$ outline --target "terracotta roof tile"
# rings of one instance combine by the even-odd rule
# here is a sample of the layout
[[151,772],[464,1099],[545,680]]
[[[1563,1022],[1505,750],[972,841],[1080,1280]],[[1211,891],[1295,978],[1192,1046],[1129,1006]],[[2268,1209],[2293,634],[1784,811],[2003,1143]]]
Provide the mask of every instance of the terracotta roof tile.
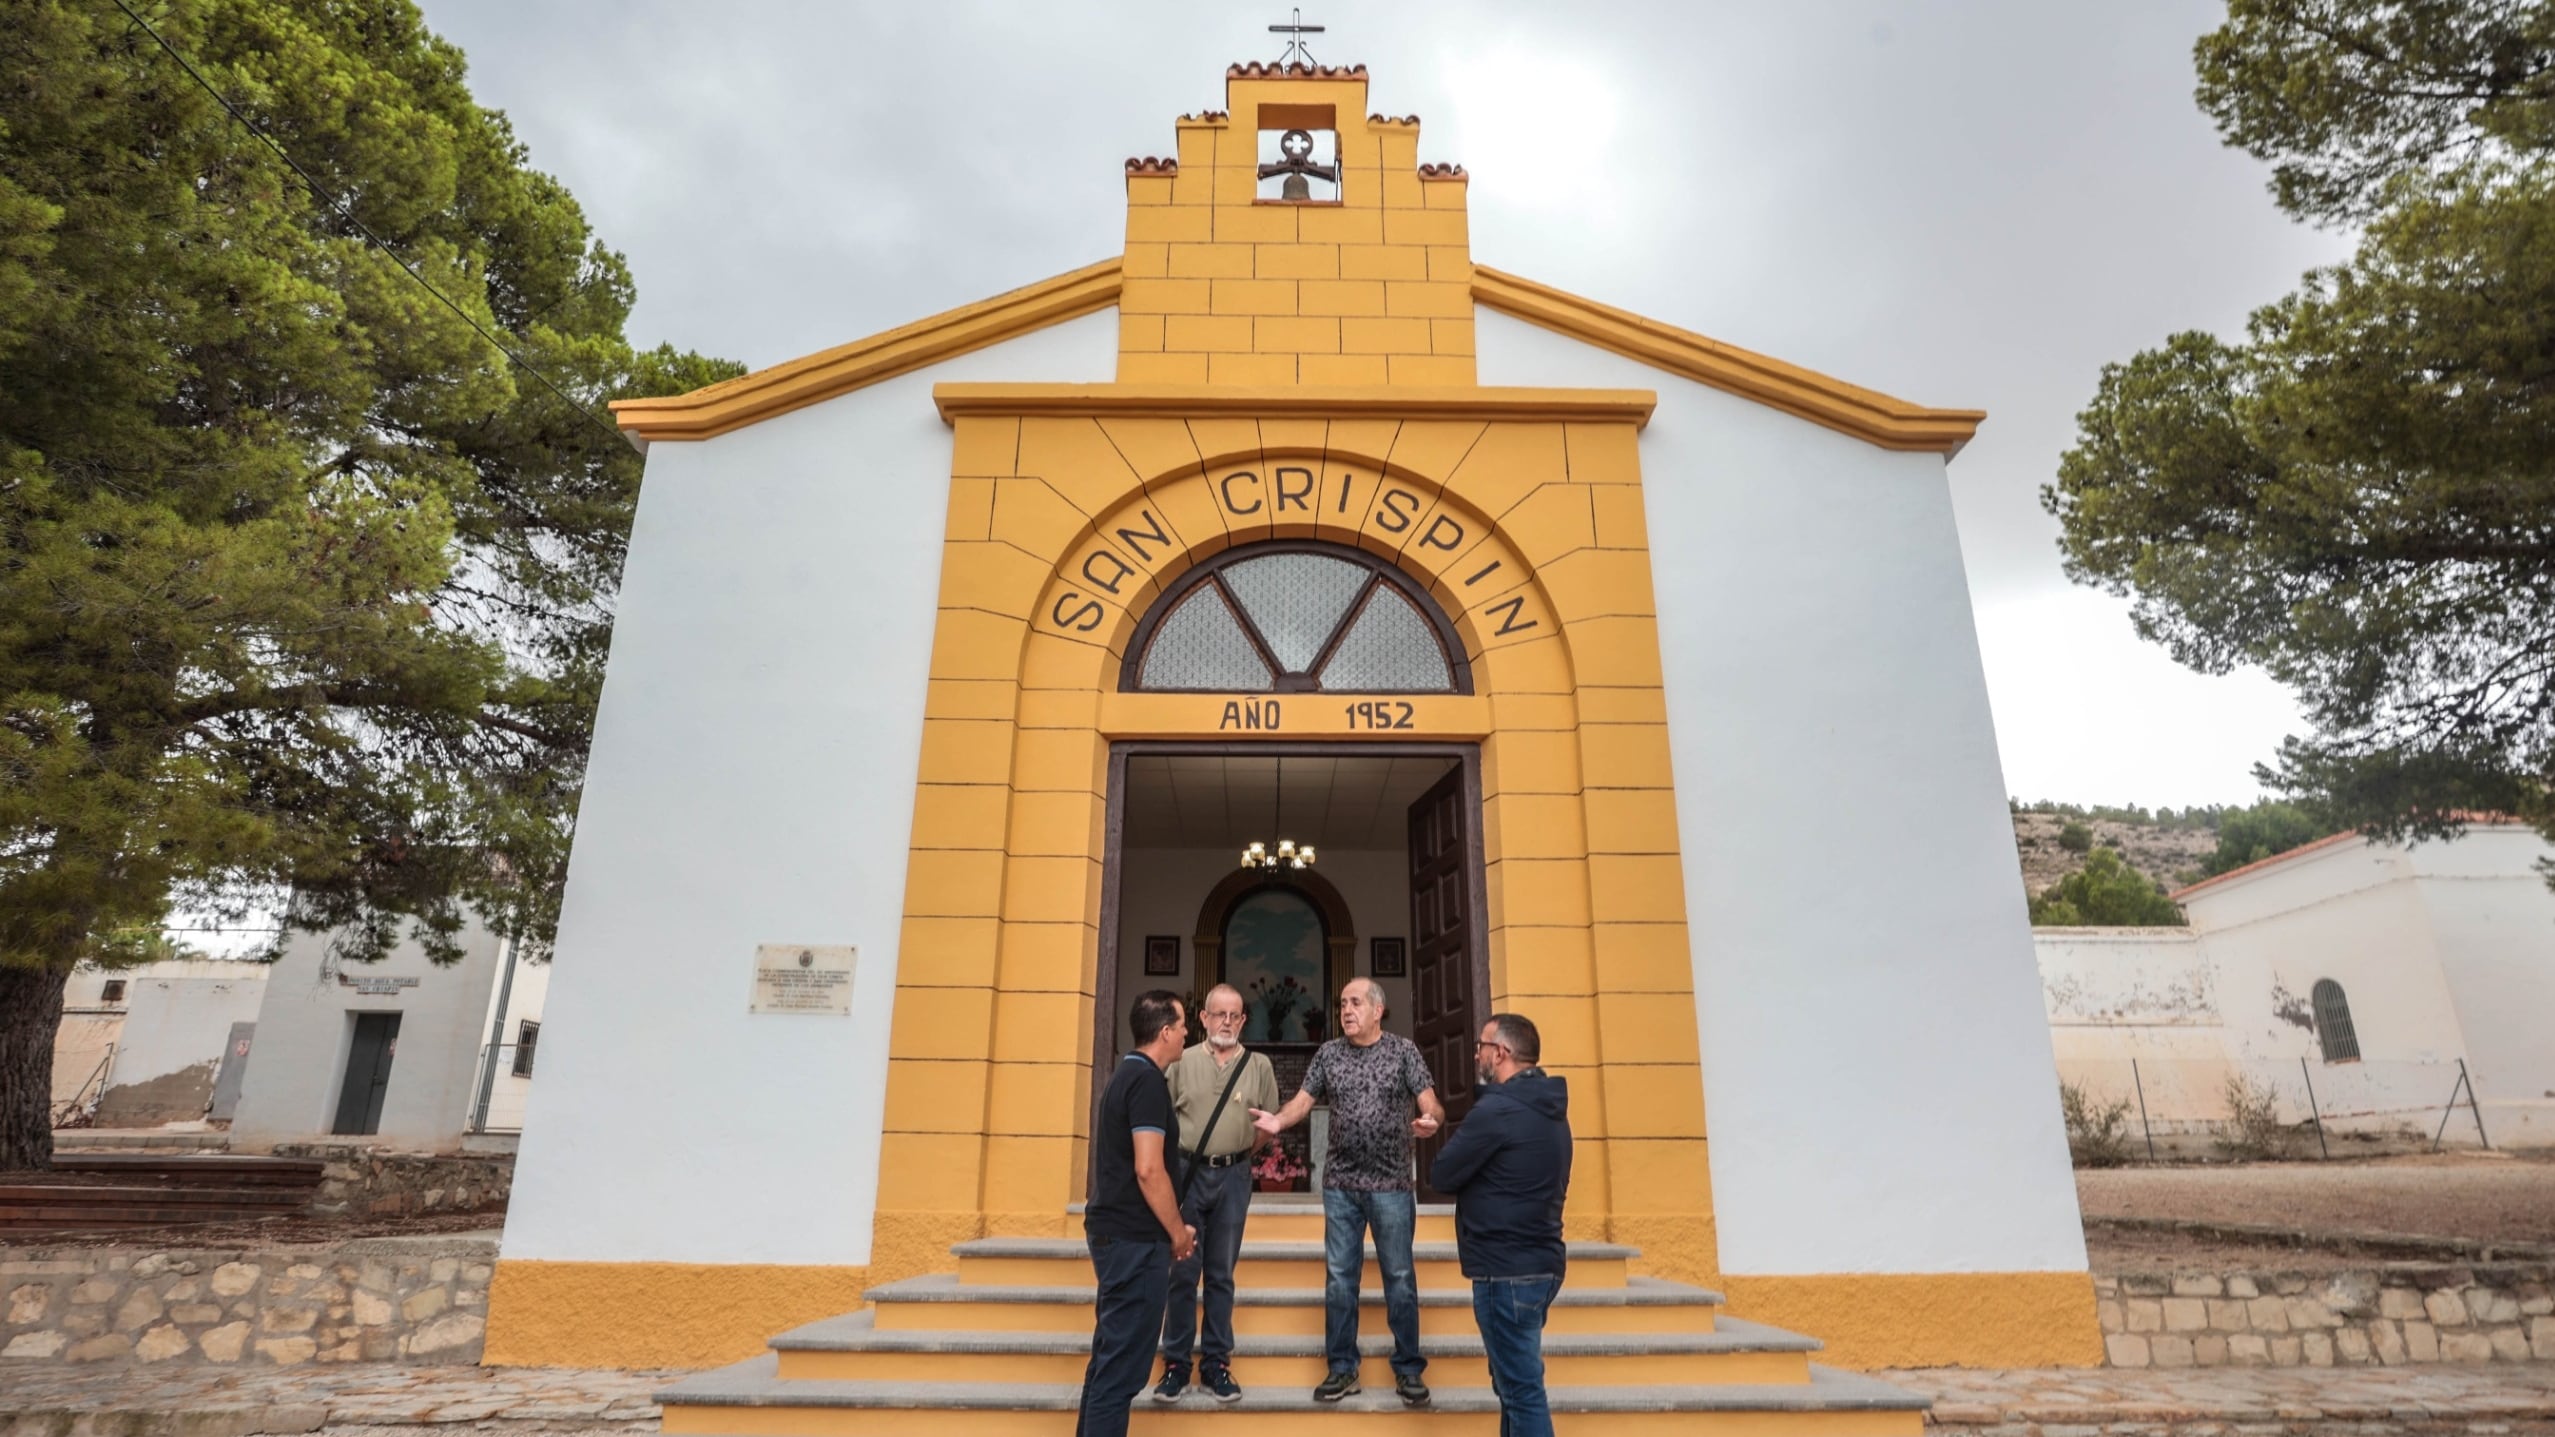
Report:
[[1125,163],[1126,172],[1131,175],[1175,175],[1178,171],[1177,158],[1129,157]]
[[1253,61],[1230,65],[1227,72],[1228,78],[1289,77],[1304,78],[1332,78],[1365,77],[1368,68],[1362,64],[1339,66],[1311,66],[1299,64],[1278,64]]
[[1184,114],[1179,119],[1184,122],[1203,123],[1222,123],[1229,119],[1228,112],[1220,110],[1208,110],[1195,114]]
[[1402,117],[1393,117],[1378,113],[1368,116],[1370,124],[1417,127],[1420,123],[1420,117],[1415,114]]
[[1422,163],[1417,171],[1422,179],[1448,179],[1465,180],[1469,177],[1463,166],[1453,163],[1441,164]]

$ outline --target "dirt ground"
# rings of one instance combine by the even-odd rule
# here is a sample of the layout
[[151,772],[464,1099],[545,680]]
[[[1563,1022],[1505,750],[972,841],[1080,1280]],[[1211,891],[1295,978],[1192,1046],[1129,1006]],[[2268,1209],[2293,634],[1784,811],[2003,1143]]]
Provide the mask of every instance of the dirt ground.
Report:
[[2110,1169],[2077,1173],[2078,1191],[2096,1271],[2131,1272],[2195,1266],[2310,1270],[2368,1264],[2369,1257],[2309,1246],[2243,1243],[2106,1227],[2099,1220],[2110,1216],[2272,1226],[2318,1233],[2380,1233],[2404,1236],[2555,1245],[2555,1153],[2522,1157],[2451,1153],[2351,1161]]

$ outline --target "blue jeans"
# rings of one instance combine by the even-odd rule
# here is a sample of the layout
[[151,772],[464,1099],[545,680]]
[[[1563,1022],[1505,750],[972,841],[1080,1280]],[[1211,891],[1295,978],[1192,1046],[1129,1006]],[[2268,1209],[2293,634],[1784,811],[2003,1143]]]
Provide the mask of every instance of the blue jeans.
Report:
[[[1250,1164],[1236,1163],[1225,1167],[1196,1169],[1183,1203],[1183,1220],[1197,1229],[1198,1239],[1190,1258],[1173,1264],[1160,1344],[1166,1371],[1188,1372],[1193,1344],[1198,1348],[1205,1369],[1227,1369],[1234,1347],[1235,1268],[1253,1193]],[[1205,1295],[1203,1332],[1201,1341],[1198,1298],[1202,1275]]]
[[1368,1192],[1327,1188],[1324,1192],[1326,1255],[1326,1358],[1330,1372],[1355,1372],[1360,1364],[1357,1345],[1364,1236],[1371,1227],[1382,1276],[1386,1310],[1393,1341],[1391,1368],[1397,1377],[1417,1378],[1427,1365],[1419,1347],[1419,1308],[1413,1250],[1416,1196],[1411,1190]]
[[1076,1429],[1077,1437],[1122,1437],[1129,1429],[1130,1405],[1146,1385],[1166,1301],[1171,1248],[1167,1238],[1143,1242],[1095,1237],[1088,1240],[1096,1277],[1095,1327]]
[[1500,1437],[1552,1437],[1553,1429],[1545,1391],[1541,1339],[1549,1306],[1562,1283],[1558,1276],[1474,1279],[1473,1302],[1476,1323],[1484,1344],[1492,1388],[1501,1406]]

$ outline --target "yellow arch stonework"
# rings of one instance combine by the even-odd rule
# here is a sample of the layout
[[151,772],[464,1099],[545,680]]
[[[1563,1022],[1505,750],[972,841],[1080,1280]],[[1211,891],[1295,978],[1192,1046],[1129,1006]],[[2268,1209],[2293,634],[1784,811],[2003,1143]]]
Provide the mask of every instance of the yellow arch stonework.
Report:
[[[505,1260],[494,1278],[487,1361],[682,1366],[749,1356],[776,1330],[858,1307],[864,1287],[948,1268],[950,1244],[983,1236],[1062,1236],[1082,1187],[1096,1012],[1110,745],[1140,739],[1478,743],[1491,1006],[1533,1016],[1554,1069],[1570,1077],[1579,1154],[1566,1218],[1572,1238],[1637,1245],[1648,1273],[1725,1288],[1739,1314],[1827,1338],[1829,1360],[1855,1366],[2099,1362],[2090,1280],[2083,1271],[1724,1275],[1714,1221],[1690,928],[1678,819],[1639,439],[1657,400],[1649,390],[1481,388],[1474,367],[1476,302],[1885,449],[1955,452],[1983,416],[1911,405],[1472,264],[1460,168],[1416,165],[1417,122],[1367,116],[1364,72],[1235,69],[1224,110],[1180,121],[1177,160],[1130,162],[1125,254],[1009,295],[689,395],[616,404],[626,428],[654,442],[701,442],[1076,316],[1116,306],[1116,384],[940,383],[931,395],[951,433],[948,499],[895,982],[870,1263],[866,1267]],[[1186,569],[1234,545],[1287,537],[1353,544],[1398,566],[1432,593],[1454,622],[1474,673],[1472,694],[1408,694],[1409,728],[1364,729],[1353,704],[1318,694],[1278,694],[1237,730],[1225,696],[1121,692],[1125,648],[1151,601]],[[1256,199],[1256,134],[1264,119],[1336,125],[1344,178],[1338,203],[1286,204]]]
[[[1584,1146],[1570,1215],[1575,1233],[1643,1245],[1663,1274],[1712,1276],[1709,1182],[1668,752],[1634,433],[1644,408],[1636,395],[1591,395],[1584,421],[1549,412],[1517,420],[1497,393],[1481,392],[1467,417],[1320,419],[1278,400],[1260,418],[1006,414],[998,390],[956,390],[956,458],[893,1039],[872,1279],[933,1270],[951,1242],[981,1235],[1056,1235],[1079,1188],[1088,1106],[1109,742],[1130,738],[1459,740],[1482,744],[1491,1000],[1535,1016],[1561,1071],[1580,1077],[1576,1126]],[[1310,694],[1284,696],[1271,725],[1236,731],[1221,697],[1117,692],[1126,641],[1153,594],[1189,566],[1234,544],[1292,536],[1351,543],[1401,565],[1453,615],[1476,677],[1474,695],[1410,694],[1411,728],[1361,729],[1352,705]]]

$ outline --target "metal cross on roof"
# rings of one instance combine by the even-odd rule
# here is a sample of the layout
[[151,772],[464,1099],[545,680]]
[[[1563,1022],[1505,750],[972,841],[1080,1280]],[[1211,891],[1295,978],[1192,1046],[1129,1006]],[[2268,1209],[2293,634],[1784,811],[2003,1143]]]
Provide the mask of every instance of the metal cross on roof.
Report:
[[1292,10],[1292,23],[1268,26],[1270,32],[1286,34],[1290,37],[1287,46],[1278,63],[1282,66],[1299,62],[1311,67],[1317,64],[1301,37],[1310,33],[1324,33],[1326,27],[1319,25],[1307,25],[1302,22],[1300,7]]

